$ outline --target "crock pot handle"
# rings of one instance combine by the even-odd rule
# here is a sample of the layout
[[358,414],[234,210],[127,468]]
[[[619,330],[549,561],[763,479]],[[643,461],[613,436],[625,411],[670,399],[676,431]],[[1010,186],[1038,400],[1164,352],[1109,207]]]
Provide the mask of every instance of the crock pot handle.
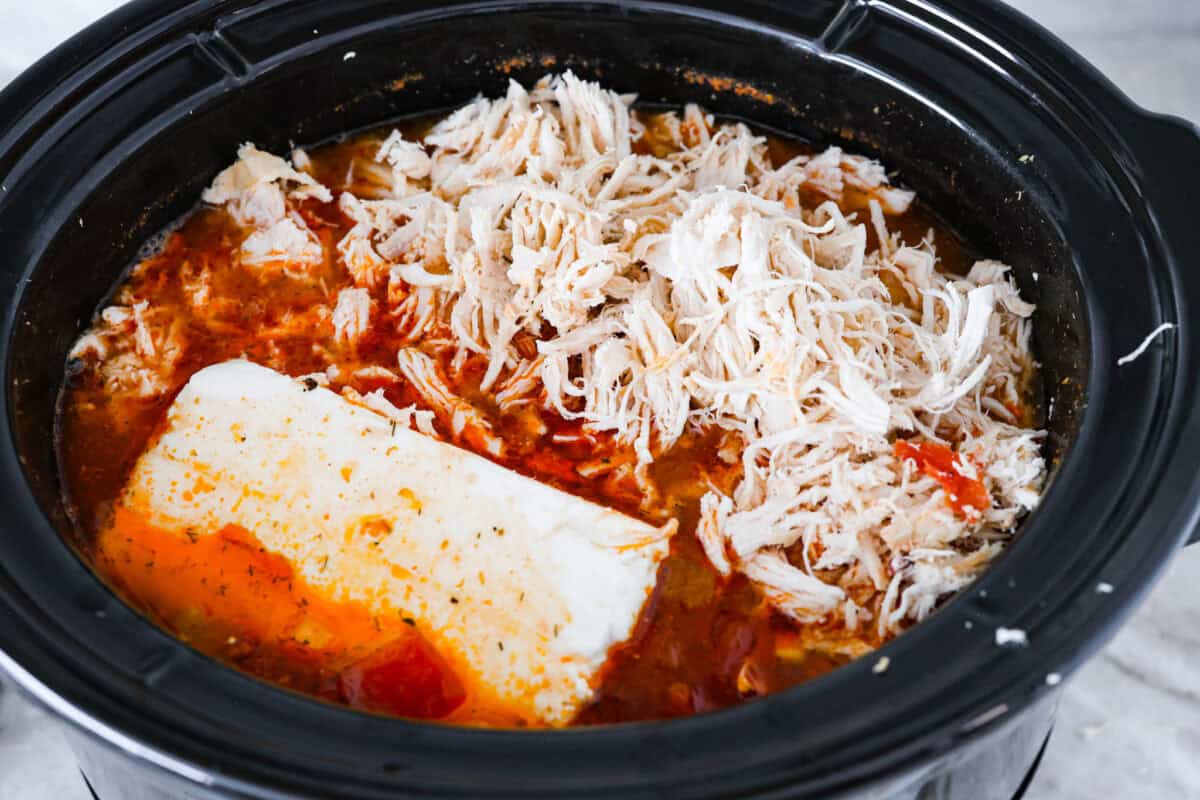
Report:
[[[1200,128],[1183,120],[1164,116],[1140,114],[1139,125],[1132,127],[1137,133],[1131,139],[1144,171],[1140,182],[1161,233],[1164,245],[1170,252],[1177,284],[1178,348],[1182,378],[1190,387],[1200,387],[1200,302],[1200,225],[1191,201],[1200,182]],[[1196,453],[1200,451],[1200,392],[1194,389],[1191,397],[1192,411],[1185,423],[1170,468],[1191,477],[1190,483],[1196,484]],[[1196,486],[1181,512],[1187,514],[1183,523],[1192,526],[1187,544],[1200,542],[1200,524],[1192,519],[1198,500]]]

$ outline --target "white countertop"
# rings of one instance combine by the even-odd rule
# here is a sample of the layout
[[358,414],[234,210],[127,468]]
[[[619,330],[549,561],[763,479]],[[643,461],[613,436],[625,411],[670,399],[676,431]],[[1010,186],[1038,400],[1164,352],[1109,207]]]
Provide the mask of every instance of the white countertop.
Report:
[[[1183,800],[1200,797],[1200,618],[1200,545],[1179,555],[1140,610],[1103,652],[1091,660],[1065,687],[1056,726],[1042,766],[1027,796],[1028,800]],[[1200,121],[1200,0],[1009,0],[1017,7],[1060,35],[1145,107]],[[9,691],[0,695],[0,797],[4,800],[89,800],[72,756],[54,722]],[[47,0],[18,6],[14,0],[5,0],[4,25],[0,30],[0,86],[61,40],[117,4],[112,0]]]

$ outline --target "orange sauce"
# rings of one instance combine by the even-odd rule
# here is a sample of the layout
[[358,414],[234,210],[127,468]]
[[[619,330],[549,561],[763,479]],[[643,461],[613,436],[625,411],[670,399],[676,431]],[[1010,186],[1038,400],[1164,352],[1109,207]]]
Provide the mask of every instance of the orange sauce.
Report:
[[[97,566],[135,604],[194,647],[280,685],[367,710],[411,717],[469,721],[486,719],[493,724],[526,725],[531,722],[495,698],[487,687],[473,679],[469,666],[452,664],[432,636],[399,609],[375,614],[362,603],[333,598],[298,574],[284,557],[267,551],[250,532],[232,525],[209,535],[161,530],[123,507],[116,509],[114,523],[97,540]],[[381,676],[408,673],[410,681],[385,681],[396,686],[380,688]]]
[[[326,248],[326,262],[301,279],[278,271],[252,275],[232,258],[244,234],[223,210],[202,206],[168,236],[160,253],[139,264],[115,296],[116,304],[145,299],[170,318],[186,344],[166,393],[150,401],[114,394],[92,370],[70,376],[65,390],[59,447],[67,495],[77,523],[79,549],[128,602],[196,649],[277,685],[373,711],[480,725],[531,725],[505,707],[401,612],[373,613],[363,605],[332,598],[297,574],[284,558],[264,551],[251,532],[230,527],[209,536],[162,530],[112,508],[136,459],[151,441],[172,398],[192,374],[208,365],[243,356],[285,374],[302,375],[338,366],[345,386],[364,393],[380,388],[396,406],[428,407],[419,393],[404,383],[353,375],[358,367],[394,367],[397,349],[406,343],[389,313],[373,313],[371,328],[353,348],[337,343],[326,312],[339,290],[354,284],[332,247],[352,226],[335,201],[339,191],[359,190],[354,159],[371,159],[383,136],[373,132],[311,151],[314,176],[335,191],[334,203],[303,202],[299,211]],[[633,451],[602,432],[585,434],[580,424],[530,404],[505,413],[479,386],[486,362],[474,357],[455,370],[444,356],[439,366],[451,388],[476,408],[506,445],[503,458],[491,457],[477,440],[455,438],[446,418],[434,423],[443,437],[530,477],[655,523],[674,517],[681,524],[632,639],[613,650],[596,689],[596,700],[576,721],[581,724],[663,718],[720,708],[809,679],[849,660],[818,643],[839,634],[820,625],[803,626],[774,612],[745,577],[722,578],[711,568],[694,535],[700,499],[710,483],[728,493],[737,484],[741,469],[720,459],[720,433],[689,433],[656,460],[650,472],[657,494],[649,497],[628,469]],[[951,233],[918,208],[888,222],[911,242],[932,235],[947,270],[960,271],[966,263],[965,251]],[[905,443],[922,468],[949,482],[942,453]],[[773,136],[770,156],[779,164],[809,148]],[[974,503],[973,487],[955,484],[960,504]],[[386,286],[371,289],[377,308],[388,308]],[[204,302],[194,301],[197,275],[208,281]],[[880,643],[870,631],[857,634],[864,648]],[[536,339],[524,333],[516,345],[532,350]],[[419,137],[428,122],[419,122],[406,132]],[[402,692],[405,683],[425,688],[418,692]]]
[[938,481],[945,491],[947,504],[963,517],[976,517],[991,505],[990,496],[981,478],[968,476],[962,473],[974,471],[977,475],[981,473],[978,465],[970,464],[946,445],[929,441],[914,443],[904,440],[897,440],[893,448],[897,459],[913,461],[922,472]]

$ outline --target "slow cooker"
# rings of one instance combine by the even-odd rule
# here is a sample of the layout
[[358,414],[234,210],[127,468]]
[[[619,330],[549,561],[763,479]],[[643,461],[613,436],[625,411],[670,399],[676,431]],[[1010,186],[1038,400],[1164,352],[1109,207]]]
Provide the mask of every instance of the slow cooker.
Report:
[[[0,95],[0,274],[3,382],[0,457],[0,666],[21,689],[62,718],[84,773],[99,798],[496,797],[958,798],[1007,800],[1020,794],[1048,734],[1061,681],[1108,639],[1195,527],[1200,506],[1200,418],[1197,414],[1200,229],[1187,198],[1200,182],[1200,137],[1194,127],[1139,110],[1076,54],[1025,18],[989,0],[594,0],[588,1],[140,0],[99,21],[42,60]],[[796,688],[723,711],[673,721],[551,731],[465,729],[365,715],[274,688],[218,664],[170,637],[121,602],[68,545],[53,445],[55,410],[67,350],[145,240],[185,213],[243,140],[276,152],[413,114],[442,110],[566,67],[653,104],[701,103],[715,112],[822,144],[839,144],[883,159],[958,233],[1013,265],[1023,294],[1037,304],[1034,347],[1043,369],[1050,485],[1009,549],[982,578],[925,622],[881,649],[889,669],[863,659]],[[1133,360],[1118,361],[1164,323],[1172,325]],[[1025,632],[1025,646],[998,646],[1001,627]]]

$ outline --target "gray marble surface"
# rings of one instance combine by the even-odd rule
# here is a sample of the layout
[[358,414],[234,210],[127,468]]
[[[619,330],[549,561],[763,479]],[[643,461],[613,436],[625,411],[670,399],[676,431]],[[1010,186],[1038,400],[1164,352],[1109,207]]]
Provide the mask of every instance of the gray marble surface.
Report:
[[[1200,548],[1181,553],[1138,612],[1106,649],[1069,680],[1063,695],[1058,721],[1043,765],[1027,797],[1031,800],[1184,800],[1200,797],[1200,624]],[[1009,0],[1074,46],[1143,106],[1200,121],[1200,0]],[[0,696],[0,800],[85,800],[88,796],[55,722],[9,691]],[[111,0],[42,0],[35,4],[0,0],[0,86],[61,40],[117,4]]]

